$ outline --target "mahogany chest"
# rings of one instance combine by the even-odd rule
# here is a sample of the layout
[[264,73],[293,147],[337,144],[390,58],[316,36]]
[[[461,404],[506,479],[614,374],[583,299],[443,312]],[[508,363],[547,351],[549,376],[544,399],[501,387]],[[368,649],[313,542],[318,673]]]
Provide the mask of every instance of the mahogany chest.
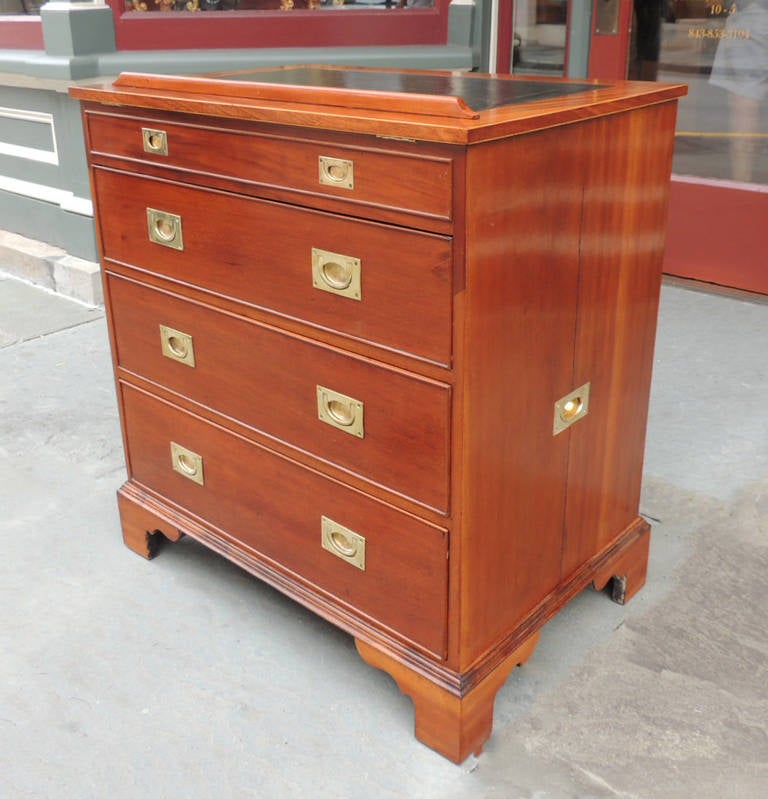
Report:
[[615,598],[625,602],[645,580],[649,533],[638,507],[676,105],[681,86],[316,67],[301,67],[199,78],[123,74],[114,83],[73,89],[83,113],[128,474],[118,496],[125,542],[147,558],[161,539],[190,535],[351,633],[365,661],[390,673],[415,702],[416,736],[455,762],[480,749],[491,732],[494,696],[512,668],[530,656],[542,625],[584,586],[613,584]]

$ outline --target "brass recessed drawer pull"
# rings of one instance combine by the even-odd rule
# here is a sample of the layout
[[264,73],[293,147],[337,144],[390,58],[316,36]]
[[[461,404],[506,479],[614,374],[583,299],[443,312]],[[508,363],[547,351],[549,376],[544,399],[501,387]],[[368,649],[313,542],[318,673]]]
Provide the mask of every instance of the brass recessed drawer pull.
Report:
[[321,185],[341,187],[347,189],[354,189],[354,162],[349,160],[342,159],[324,156],[319,156],[319,181]]
[[162,130],[143,127],[142,134],[143,148],[145,152],[157,155],[168,156],[168,141],[166,131]]
[[173,470],[190,480],[200,485],[204,485],[204,479],[203,460],[202,456],[172,441],[170,445],[172,464]]
[[577,421],[587,415],[589,408],[590,383],[588,382],[558,400],[555,404],[553,435],[556,435],[569,427]]
[[195,367],[194,347],[192,336],[188,334],[160,324],[161,352],[166,357],[192,367]]
[[322,421],[344,432],[362,438],[364,437],[364,404],[360,401],[321,386],[317,386],[318,417]]
[[324,516],[321,519],[321,542],[324,549],[361,570],[366,571],[365,559],[366,539],[357,533]]
[[146,210],[147,214],[149,240],[155,243],[178,250],[183,250],[182,223],[181,216],[148,207]]
[[313,284],[315,288],[341,296],[357,300],[361,300],[361,260],[356,258],[312,247],[312,264]]

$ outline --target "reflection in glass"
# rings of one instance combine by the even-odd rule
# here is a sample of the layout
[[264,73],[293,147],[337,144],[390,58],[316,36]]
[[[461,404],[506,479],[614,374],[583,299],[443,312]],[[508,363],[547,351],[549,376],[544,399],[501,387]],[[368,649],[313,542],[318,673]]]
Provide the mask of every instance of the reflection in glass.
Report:
[[628,68],[628,79],[654,81],[657,79],[660,54],[662,21],[665,11],[668,6],[668,0],[634,0],[633,7],[633,27]]
[[44,0],[0,0],[0,15],[6,14],[9,15],[39,15],[41,6]]
[[[768,184],[768,0],[736,0],[732,2],[717,2],[713,0],[669,0],[663,4],[656,30],[659,34],[659,50],[656,64],[643,62],[640,38],[642,25],[636,12],[633,34],[635,59],[630,62],[630,76],[648,79],[657,74],[659,80],[688,83],[689,95],[680,101],[675,154],[674,171],[678,174],[764,184]],[[648,6],[659,4],[635,0],[635,9],[645,13]]]
[[[762,3],[757,0],[738,10],[735,3],[728,15],[722,38],[718,39],[709,84],[727,90],[730,113],[730,152],[731,170],[735,180],[748,182],[757,179],[768,184],[768,151],[765,140],[768,136],[766,121],[766,101],[768,97],[768,1]],[[762,149],[762,179],[757,177],[761,170],[757,163]]]
[[558,76],[564,76],[567,11],[567,0],[518,0],[514,3],[512,72],[516,74],[524,74]]

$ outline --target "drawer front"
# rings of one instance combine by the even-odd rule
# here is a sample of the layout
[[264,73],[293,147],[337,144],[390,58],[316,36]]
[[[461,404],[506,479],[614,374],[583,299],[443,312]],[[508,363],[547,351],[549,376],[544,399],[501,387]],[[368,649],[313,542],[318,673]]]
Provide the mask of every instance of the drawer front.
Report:
[[[312,204],[312,198],[330,197],[374,208],[378,206],[448,220],[451,216],[452,162],[448,159],[397,152],[383,148],[361,149],[315,140],[308,141],[182,124],[169,124],[164,121],[105,115],[89,111],[86,118],[91,153],[118,157],[186,171],[204,175],[233,179],[274,189],[285,189],[301,193],[305,198],[300,202]],[[153,150],[151,142],[144,144],[155,135],[159,146]]]
[[[109,276],[108,289],[119,365],[205,406],[441,512],[447,512],[450,387],[384,367],[313,342],[143,286],[124,278]],[[182,357],[185,346],[194,352],[194,366]]]
[[[296,319],[443,364],[450,363],[452,290],[451,243],[449,238],[210,191],[95,168],[94,177],[103,250],[105,257]],[[148,210],[178,219],[179,236],[163,240],[162,220],[150,221]]]
[[[447,586],[447,532],[424,523],[272,453],[124,384],[121,388],[131,478],[174,502],[265,558],[439,657],[445,655]],[[352,548],[363,563],[352,563],[343,553]],[[191,479],[183,470],[198,469],[200,479]],[[327,540],[336,534],[329,549]],[[326,522],[326,533],[323,537],[323,518]]]

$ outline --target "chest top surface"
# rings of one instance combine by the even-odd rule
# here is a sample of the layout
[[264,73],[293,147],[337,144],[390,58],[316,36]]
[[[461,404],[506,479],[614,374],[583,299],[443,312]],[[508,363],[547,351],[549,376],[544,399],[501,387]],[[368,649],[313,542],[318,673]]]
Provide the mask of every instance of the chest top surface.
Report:
[[685,85],[638,82],[508,76],[461,72],[376,69],[305,65],[190,76],[123,73],[113,82],[72,87],[73,98],[110,105],[157,109],[324,129],[412,138],[418,140],[468,144],[547,128],[668,101],[685,94]]

